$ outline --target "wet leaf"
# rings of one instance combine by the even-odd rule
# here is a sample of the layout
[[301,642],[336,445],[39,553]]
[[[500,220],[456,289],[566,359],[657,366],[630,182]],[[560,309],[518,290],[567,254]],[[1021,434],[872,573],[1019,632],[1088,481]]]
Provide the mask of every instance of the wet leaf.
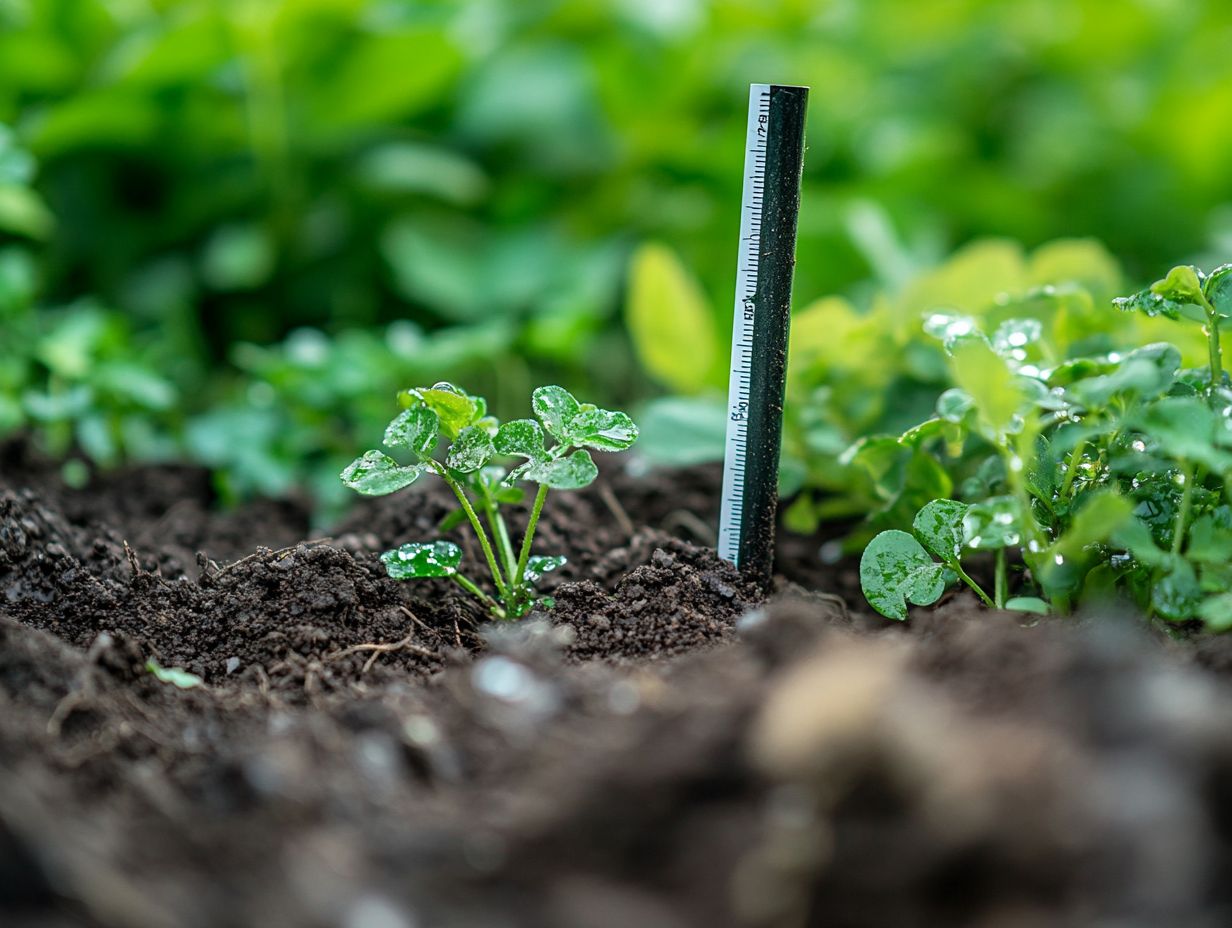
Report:
[[436,413],[425,406],[417,406],[403,411],[390,423],[385,432],[383,442],[389,448],[406,448],[421,459],[431,457],[436,445],[440,429],[440,420]]
[[965,391],[958,388],[951,388],[942,393],[937,402],[936,409],[938,417],[952,423],[961,423],[975,406],[975,400]]
[[523,576],[526,582],[533,585],[538,583],[544,575],[566,565],[567,559],[563,556],[533,556],[528,558]]
[[1227,318],[1232,316],[1232,264],[1225,264],[1215,269],[1208,277],[1204,285],[1205,294],[1208,301],[1215,309],[1221,318]]
[[598,470],[588,451],[578,449],[566,457],[545,462],[531,462],[512,471],[506,481],[525,480],[542,484],[554,489],[580,489],[592,483],[598,477]]
[[402,489],[412,484],[427,468],[423,465],[402,466],[381,451],[371,450],[350,464],[341,474],[343,484],[363,495],[370,496],[386,495]]
[[1120,297],[1113,300],[1113,305],[1120,310],[1130,312],[1137,312],[1149,317],[1161,316],[1173,320],[1180,319],[1182,312],[1182,304],[1159,295],[1149,290],[1144,290],[1127,297]]
[[926,504],[918,513],[913,524],[913,533],[929,553],[947,563],[952,564],[958,560],[963,546],[963,522],[969,508],[968,504],[948,499],[937,499]]
[[460,547],[448,541],[436,541],[425,543],[410,543],[383,553],[380,560],[385,564],[387,573],[391,578],[399,580],[454,576],[464,554]]
[[1019,545],[1022,538],[1022,512],[1017,499],[1012,496],[998,496],[984,500],[969,507],[963,520],[963,533],[967,547],[977,550],[994,550]]
[[568,391],[561,387],[553,385],[540,387],[534,390],[532,396],[532,407],[534,412],[542,422],[545,429],[559,442],[567,442],[570,436],[570,426],[581,411],[581,405]]
[[543,428],[538,422],[528,419],[508,421],[500,426],[493,440],[494,449],[497,454],[508,456],[521,456],[533,461],[545,461],[549,458],[545,446],[545,437]]
[[399,399],[405,407],[424,405],[437,414],[440,422],[440,431],[450,440],[455,439],[463,428],[473,424],[486,414],[486,402],[480,397],[473,397],[449,382],[440,382],[429,388],[416,388],[399,393]]
[[907,604],[930,605],[940,598],[946,586],[945,567],[933,560],[918,540],[906,532],[891,530],[879,534],[867,546],[861,558],[860,571],[861,586],[868,601],[878,612],[889,618],[903,620],[907,618]]
[[1185,621],[1192,617],[1202,601],[1202,593],[1192,566],[1185,560],[1178,558],[1172,561],[1171,569],[1154,583],[1151,594],[1151,604],[1158,615],[1171,621]]
[[495,452],[492,436],[481,426],[468,426],[462,430],[449,449],[445,464],[451,469],[464,473],[470,473],[478,470],[485,465]]
[[568,424],[569,444],[605,451],[619,451],[631,447],[638,438],[638,428],[626,413],[585,406],[581,412]]

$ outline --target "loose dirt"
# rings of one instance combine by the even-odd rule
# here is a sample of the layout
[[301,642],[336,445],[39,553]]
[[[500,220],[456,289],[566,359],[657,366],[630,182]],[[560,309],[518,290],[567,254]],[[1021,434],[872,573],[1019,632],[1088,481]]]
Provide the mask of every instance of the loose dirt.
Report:
[[[106,476],[82,492],[60,486],[49,467],[20,444],[0,447],[0,923],[8,928],[282,928],[675,928],[741,926],[1224,926],[1232,920],[1232,647],[1221,638],[1174,642],[1126,614],[1048,620],[988,612],[961,594],[898,625],[869,614],[855,595],[853,563],[821,564],[822,538],[785,540],[775,590],[766,598],[707,548],[717,516],[718,472],[708,468],[634,479],[610,468],[592,490],[552,496],[535,550],[571,559],[549,584],[557,608],[516,625],[492,627],[469,599],[443,581],[404,584],[386,578],[377,557],[387,546],[437,535],[449,501],[429,485],[361,504],[327,535],[311,535],[305,510],[289,502],[219,512],[206,475],[190,468],[147,468]],[[154,680],[148,660],[197,674],[205,684],[185,691]],[[473,564],[480,553],[455,532]]]

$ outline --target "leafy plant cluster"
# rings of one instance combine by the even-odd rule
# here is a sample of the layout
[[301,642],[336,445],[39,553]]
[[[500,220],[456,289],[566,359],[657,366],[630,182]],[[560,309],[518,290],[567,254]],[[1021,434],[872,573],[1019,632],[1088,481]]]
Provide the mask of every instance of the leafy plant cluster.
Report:
[[[1135,316],[1190,328],[1205,343],[1205,366],[1188,368],[1177,345],[1159,341],[1121,352],[1060,351],[1069,320],[1057,293],[1039,293],[1052,311],[1035,315],[1008,315],[992,328],[963,313],[933,312],[924,327],[944,347],[951,387],[938,398],[933,415],[897,436],[870,437],[854,445],[846,455],[873,471],[891,467],[905,451],[924,463],[940,493],[915,513],[911,532],[891,528],[872,538],[861,559],[861,582],[870,603],[887,617],[905,618],[908,604],[931,604],[954,582],[966,584],[989,606],[1064,613],[1083,603],[1121,598],[1159,619],[1178,624],[1198,619],[1217,632],[1232,628],[1232,408],[1232,385],[1224,368],[1220,326],[1232,313],[1232,264],[1206,274],[1190,266],[1177,267],[1151,287],[1098,310],[1117,322]],[[976,582],[976,573],[991,574],[991,585]]]
[[[882,0],[834,6],[730,0],[721,5],[517,0],[393,3],[382,0],[285,0],[263,3],[14,0],[0,4],[0,117],[43,164],[36,186],[70,234],[53,237],[44,267],[48,294],[56,303],[93,291],[107,305],[128,309],[140,291],[168,325],[193,317],[207,331],[214,361],[240,340],[270,346],[301,324],[335,332],[409,318],[426,330],[511,319],[535,359],[585,368],[623,350],[614,309],[628,240],[669,242],[716,300],[710,310],[722,333],[727,328],[747,84],[764,76],[764,60],[812,87],[813,143],[806,166],[805,202],[824,205],[801,229],[798,293],[839,293],[873,272],[890,291],[954,243],[994,231],[1034,242],[1076,226],[1094,231],[1142,267],[1165,259],[1160,249],[1193,252],[1226,225],[1215,208],[1232,194],[1220,155],[1231,142],[1227,6],[1213,1],[1126,4],[1111,29],[1104,0],[1034,0],[1027,4]],[[26,235],[47,236],[50,218],[27,198],[11,210]],[[868,212],[875,201],[904,236],[894,242]],[[1109,92],[1107,61],[1122,78]]]
[[[639,431],[627,414],[581,403],[560,386],[542,386],[532,392],[532,407],[537,419],[518,419],[502,423],[488,413],[486,401],[443,381],[429,388],[405,390],[398,395],[404,409],[385,429],[384,446],[411,459],[403,465],[382,450],[370,450],[352,462],[341,474],[343,484],[367,497],[395,493],[429,473],[441,479],[455,495],[460,508],[441,525],[442,531],[466,522],[480,545],[495,593],[489,593],[474,579],[460,572],[463,549],[447,540],[404,544],[380,556],[389,575],[396,579],[448,577],[484,604],[495,619],[518,619],[537,605],[551,606],[550,598],[540,598],[535,588],[543,576],[566,563],[562,555],[532,555],[533,537],[550,489],[573,490],[588,486],[599,474],[589,451],[616,452],[633,446]],[[522,482],[538,484],[520,545],[514,547],[503,509],[523,499]],[[499,462],[520,458],[510,469]]]
[[[992,332],[1008,319],[1036,319],[1056,358],[1123,351],[1148,342],[1168,340],[1178,347],[1187,366],[1207,358],[1207,342],[1196,327],[1191,333],[1167,319],[1108,313],[1105,306],[1124,286],[1120,265],[1101,244],[1088,239],[1058,240],[1028,252],[1015,242],[994,239],[972,242],[936,266],[849,297],[829,296],[805,304],[793,312],[779,494],[791,503],[784,514],[788,529],[812,534],[821,523],[854,525],[843,547],[855,553],[880,529],[909,527],[915,513],[931,499],[952,495],[956,488],[947,470],[926,450],[891,440],[933,413],[938,398],[953,382],[943,342],[924,331],[920,322],[941,307]],[[633,260],[627,318],[641,361],[676,393],[641,410],[642,454],[670,464],[722,459],[725,423],[726,358],[718,347],[728,335],[708,325],[704,294],[680,262],[661,246],[646,246]],[[684,339],[695,349],[685,353],[665,348]],[[657,311],[662,304],[677,307],[670,315]]]

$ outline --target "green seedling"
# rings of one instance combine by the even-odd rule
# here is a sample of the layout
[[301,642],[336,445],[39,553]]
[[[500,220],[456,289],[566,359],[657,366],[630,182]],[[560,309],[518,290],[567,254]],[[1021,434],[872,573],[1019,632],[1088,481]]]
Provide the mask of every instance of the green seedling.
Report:
[[[935,498],[918,511],[910,534],[895,527],[875,536],[862,554],[861,584],[872,607],[892,618],[905,619],[908,604],[930,605],[953,583],[964,582],[990,607],[1065,614],[1083,602],[1116,598],[1131,602],[1149,616],[1171,623],[1203,622],[1210,631],[1232,629],[1232,394],[1222,364],[1219,324],[1232,314],[1232,265],[1207,275],[1192,267],[1177,268],[1146,291],[1113,302],[1116,307],[1149,317],[1200,322],[1206,337],[1208,367],[1188,370],[1176,345],[1157,342],[1126,351],[1087,354],[1062,350],[1054,333],[1068,323],[1064,310],[1031,318],[1003,318],[990,335],[974,316],[930,313],[925,329],[945,345],[949,388],[937,401],[934,416],[899,435],[865,438],[847,456],[879,480],[913,461],[904,478],[917,492],[932,486]],[[971,577],[992,574],[991,593]]]
[[[404,409],[386,428],[384,446],[411,458],[410,464],[400,464],[380,449],[368,451],[342,471],[342,483],[365,496],[382,496],[401,490],[428,473],[441,478],[455,495],[460,508],[441,525],[444,530],[468,522],[482,550],[496,594],[492,595],[459,569],[464,555],[459,545],[443,540],[405,544],[380,556],[389,575],[396,579],[449,578],[483,603],[496,619],[519,619],[538,605],[551,606],[550,598],[541,598],[535,589],[543,576],[566,563],[562,555],[531,555],[534,535],[549,489],[576,490],[591,484],[599,473],[589,451],[617,452],[628,448],[638,439],[638,429],[627,414],[581,403],[560,386],[543,386],[533,391],[532,408],[537,418],[500,422],[488,414],[486,401],[445,382],[432,387],[403,391],[398,398]],[[524,498],[519,482],[538,484],[521,542],[516,551],[501,507],[518,503]],[[521,459],[509,469],[499,462]]]
[[204,681],[198,676],[180,668],[165,668],[152,658],[145,663],[145,670],[161,683],[174,686],[181,689],[189,689],[204,685]]

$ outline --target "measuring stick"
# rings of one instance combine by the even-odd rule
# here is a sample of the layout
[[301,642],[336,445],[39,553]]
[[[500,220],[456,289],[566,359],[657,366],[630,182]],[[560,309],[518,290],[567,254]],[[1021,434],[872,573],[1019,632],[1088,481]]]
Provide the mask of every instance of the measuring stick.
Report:
[[718,554],[766,586],[772,576],[777,500],[777,484],[786,371],[790,306],[804,142],[804,127],[808,88],[754,83],[750,93],[729,389],[729,402]]

